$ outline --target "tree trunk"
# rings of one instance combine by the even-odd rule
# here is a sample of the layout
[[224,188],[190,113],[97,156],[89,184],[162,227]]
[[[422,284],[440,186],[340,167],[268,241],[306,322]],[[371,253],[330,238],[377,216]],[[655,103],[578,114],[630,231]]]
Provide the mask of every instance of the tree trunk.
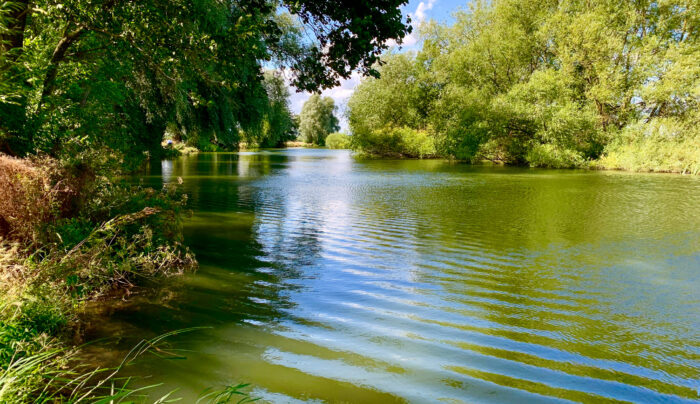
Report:
[[[24,39],[28,16],[31,10],[28,0],[14,0],[12,10],[6,15],[8,19],[7,30],[5,34],[0,35],[0,55],[2,55],[0,68],[7,77],[22,77],[21,72],[26,68],[17,62],[23,51]],[[26,101],[25,92],[19,92],[13,104],[3,104],[3,110],[0,118],[0,151],[14,156],[19,156],[24,154],[28,148],[28,143],[23,133]],[[29,83],[23,83],[26,87]]]
[[53,92],[59,64],[65,59],[66,53],[72,44],[85,32],[85,28],[81,27],[71,32],[66,31],[61,39],[56,46],[49,63],[43,85],[41,97],[36,111],[39,112],[47,96],[48,96]]

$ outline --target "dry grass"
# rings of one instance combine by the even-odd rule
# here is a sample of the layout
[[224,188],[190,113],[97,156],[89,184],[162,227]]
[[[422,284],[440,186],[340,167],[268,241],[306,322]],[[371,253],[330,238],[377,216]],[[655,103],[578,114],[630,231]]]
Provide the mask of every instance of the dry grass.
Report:
[[74,192],[64,179],[58,179],[62,176],[58,161],[46,158],[40,160],[20,159],[0,154],[0,237],[10,240],[36,243],[36,230],[41,224],[50,222],[58,216],[64,207],[68,196]]
[[285,142],[285,147],[292,148],[297,147],[310,148],[314,148],[319,147],[313,144],[294,140],[296,141],[289,141]]
[[[92,402],[103,393],[92,389],[94,372],[81,373],[66,366],[74,351],[69,341],[80,337],[80,313],[83,302],[105,296],[116,297],[147,278],[175,275],[194,267],[196,263],[188,249],[181,244],[181,219],[186,199],[174,186],[157,190],[135,186],[119,181],[118,172],[109,168],[115,160],[112,153],[78,154],[62,161],[44,157],[21,159],[0,155],[0,403],[45,402]],[[111,372],[104,380],[116,380]],[[118,391],[118,399],[129,392]]]

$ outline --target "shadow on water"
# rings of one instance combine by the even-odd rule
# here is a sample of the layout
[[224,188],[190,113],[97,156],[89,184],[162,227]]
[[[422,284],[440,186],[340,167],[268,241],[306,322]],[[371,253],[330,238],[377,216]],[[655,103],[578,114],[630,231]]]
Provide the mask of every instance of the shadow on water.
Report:
[[108,345],[101,354],[119,356],[138,339],[196,325],[212,328],[175,337],[173,345],[186,351],[187,361],[148,360],[133,369],[134,374],[150,374],[191,401],[205,387],[237,381],[252,382],[256,394],[268,401],[426,402],[623,401],[690,401],[697,398],[700,375],[700,308],[696,287],[700,282],[700,180],[678,176],[466,166],[445,161],[356,160],[345,151],[293,150],[200,154],[158,164],[139,180],[154,187],[181,177],[194,214],[185,227],[186,239],[202,265],[197,273],[163,282],[111,310],[109,319],[95,324],[94,336],[123,336],[117,348]]

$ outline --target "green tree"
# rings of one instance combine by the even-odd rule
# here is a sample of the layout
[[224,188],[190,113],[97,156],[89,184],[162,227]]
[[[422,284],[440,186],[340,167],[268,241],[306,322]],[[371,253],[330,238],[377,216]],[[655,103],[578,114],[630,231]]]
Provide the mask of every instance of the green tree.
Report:
[[254,143],[261,147],[278,147],[283,145],[285,141],[291,140],[295,138],[296,134],[294,118],[289,108],[289,89],[280,71],[266,70],[264,74],[264,79],[263,84],[266,94],[267,102],[263,110],[263,116],[260,127],[246,133],[248,143]]
[[[261,127],[268,111],[268,95],[264,83],[263,64],[271,63],[289,68],[292,83],[301,89],[314,91],[332,86],[356,69],[368,74],[377,74],[373,68],[388,39],[401,37],[411,30],[399,11],[402,0],[348,2],[344,6],[320,0],[285,1],[247,0],[224,1],[144,0],[127,2],[111,0],[70,0],[59,3],[40,0],[35,2],[13,1],[0,3],[0,129],[0,150],[19,155],[40,150],[57,156],[79,147],[109,147],[130,157],[127,161],[135,163],[147,154],[158,155],[165,126],[176,128],[188,142],[205,145],[211,143],[224,147],[236,147],[240,133],[253,132]],[[304,31],[314,33],[310,42]]]
[[331,133],[338,131],[340,129],[338,119],[335,115],[335,105],[333,99],[329,97],[322,97],[318,94],[313,94],[304,104],[300,115],[299,132],[303,141],[319,145],[324,145],[326,137]]
[[[563,167],[580,166],[599,159],[605,166],[656,169],[664,170],[660,161],[666,161],[667,169],[681,171],[700,166],[699,137],[696,123],[700,97],[700,46],[698,40],[700,10],[696,1],[668,0],[661,2],[596,0],[592,1],[499,0],[471,2],[467,9],[455,12],[455,22],[450,27],[429,21],[420,28],[424,47],[415,55],[384,55],[380,79],[364,79],[349,102],[349,120],[355,146],[363,152],[386,154],[388,145],[395,145],[397,154],[404,154],[399,128],[405,127],[418,131],[426,131],[432,137],[439,155],[468,160],[488,159],[505,163]],[[685,147],[698,151],[678,158],[686,163],[677,163],[669,150],[681,150]],[[674,147],[658,147],[661,142],[672,142]],[[657,163],[644,165],[644,159]]]

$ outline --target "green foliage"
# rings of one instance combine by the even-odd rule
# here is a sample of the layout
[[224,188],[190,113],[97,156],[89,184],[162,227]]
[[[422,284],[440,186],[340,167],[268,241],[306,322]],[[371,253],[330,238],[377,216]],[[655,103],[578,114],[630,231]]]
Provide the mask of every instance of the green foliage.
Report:
[[289,107],[289,102],[290,92],[280,71],[266,70],[264,76],[264,85],[267,97],[267,103],[262,107],[263,117],[259,127],[249,129],[243,136],[249,145],[255,145],[261,147],[279,147],[283,146],[285,142],[296,138],[296,126],[293,115]]
[[581,155],[570,149],[560,148],[555,145],[550,143],[551,144],[536,144],[530,147],[526,155],[526,159],[530,166],[535,167],[566,168],[571,168],[580,167],[584,164],[584,160]]
[[434,137],[424,130],[416,130],[406,127],[395,128],[389,127],[360,134],[352,135],[352,148],[364,154],[374,156],[424,158],[435,157],[437,154]]
[[675,172],[693,174],[700,174],[700,121],[696,115],[696,119],[662,118],[656,118],[649,122],[642,121],[628,126],[615,141],[608,145],[602,158],[596,165],[605,168],[639,171],[668,172]]
[[351,140],[349,136],[343,133],[339,133],[335,132],[337,133],[332,133],[326,137],[325,142],[327,148],[332,149],[349,149],[351,144]]
[[[288,1],[283,2],[252,0],[225,2],[213,0],[185,1],[181,0],[129,2],[72,0],[59,3],[43,0],[30,4],[26,0],[0,3],[0,150],[13,155],[22,155],[39,150],[58,157],[69,143],[79,139],[88,147],[108,147],[122,153],[133,167],[146,157],[161,157],[161,138],[169,126],[177,128],[180,140],[204,149],[237,147],[242,132],[263,144],[276,144],[289,134],[289,116],[279,96],[280,80],[265,80],[262,66],[271,63],[288,68],[291,81],[302,89],[313,91],[331,86],[357,69],[369,74],[374,72],[373,65],[388,39],[398,39],[410,30],[397,7],[406,1],[348,3],[344,9],[334,3],[318,0]],[[306,27],[315,34],[311,41],[304,34]]]
[[[118,180],[119,170],[112,171],[111,154],[86,152],[58,161],[46,158],[35,161],[0,158],[0,179],[14,177],[13,190],[6,190],[5,210],[0,213],[0,218],[5,225],[0,238],[0,401],[12,403],[37,402],[80,402],[111,395],[108,388],[96,388],[117,376],[117,370],[107,369],[85,372],[67,365],[78,363],[74,349],[62,348],[80,320],[79,316],[83,301],[101,296],[118,294],[120,290],[132,287],[136,281],[176,274],[193,267],[195,263],[189,251],[182,244],[181,219],[186,199],[172,186],[159,191],[125,184]],[[27,204],[28,198],[33,200],[28,211],[13,207]],[[120,388],[119,395],[132,391]],[[38,221],[34,219],[35,213],[41,213]],[[18,211],[18,217],[7,216]]]
[[[599,165],[644,170],[692,171],[697,147],[692,136],[667,135],[670,127],[693,129],[693,112],[700,107],[700,44],[698,37],[700,14],[697,2],[674,0],[664,2],[552,1],[499,0],[491,2],[472,2],[467,9],[456,12],[452,27],[430,22],[421,27],[423,49],[415,54],[386,54],[379,69],[382,78],[364,80],[349,101],[349,123],[360,150],[375,154],[377,150],[362,148],[395,143],[395,139],[382,142],[373,138],[385,127],[408,127],[418,130],[430,129],[439,156],[475,161],[486,159],[511,164],[559,167],[583,166],[602,158]],[[685,152],[680,145],[688,146],[692,152]]]
[[380,79],[368,78],[356,89],[348,104],[349,110],[349,123],[354,133],[373,130],[379,127],[390,126],[407,126],[419,128],[425,126],[425,122],[430,106],[430,102],[434,97],[423,68],[419,62],[411,54],[399,54],[389,53],[383,57],[384,64],[378,68],[381,75]]
[[163,154],[163,158],[170,159],[178,157],[184,155],[188,155],[196,153],[199,151],[197,148],[193,147],[181,142],[173,142],[171,143],[167,143],[162,147],[164,147]]
[[329,97],[322,97],[318,94],[313,94],[304,104],[300,115],[299,134],[302,141],[321,146],[325,145],[325,140],[328,135],[340,129],[338,120],[335,114],[335,105],[333,99]]

